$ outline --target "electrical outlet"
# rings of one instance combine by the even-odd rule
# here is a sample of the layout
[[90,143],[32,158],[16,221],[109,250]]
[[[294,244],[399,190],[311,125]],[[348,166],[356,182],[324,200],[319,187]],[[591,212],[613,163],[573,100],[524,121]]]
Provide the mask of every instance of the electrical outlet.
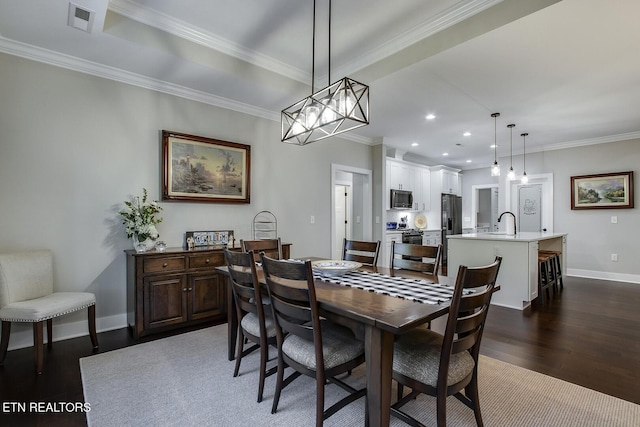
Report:
[[378,216],[376,216],[375,219],[376,224],[379,224],[380,222],[380,217]]
[[618,219],[617,216],[611,216],[611,222],[612,224],[616,224],[618,223]]
[[618,261],[618,254],[611,254],[611,261],[616,262]]
[[310,223],[313,224],[315,223],[315,216],[311,215],[313,216],[310,216]]

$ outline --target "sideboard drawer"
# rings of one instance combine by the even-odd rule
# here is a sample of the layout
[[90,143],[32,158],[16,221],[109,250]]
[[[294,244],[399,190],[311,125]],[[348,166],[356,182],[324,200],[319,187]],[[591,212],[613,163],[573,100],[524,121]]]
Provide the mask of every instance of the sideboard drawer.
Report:
[[188,255],[188,269],[197,269],[206,267],[211,268],[218,266],[225,265],[224,252],[215,252],[217,253],[212,253],[193,255]]
[[174,256],[172,257],[148,258],[144,259],[143,268],[143,273],[171,272],[184,271],[185,269],[185,256]]

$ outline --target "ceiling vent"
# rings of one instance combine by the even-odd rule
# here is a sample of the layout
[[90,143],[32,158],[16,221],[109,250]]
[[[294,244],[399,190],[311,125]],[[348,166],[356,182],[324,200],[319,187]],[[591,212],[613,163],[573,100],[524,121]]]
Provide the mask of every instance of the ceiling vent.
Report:
[[79,29],[88,33],[91,33],[92,28],[95,16],[95,12],[81,7],[73,3],[69,3],[68,22],[68,26],[74,28]]

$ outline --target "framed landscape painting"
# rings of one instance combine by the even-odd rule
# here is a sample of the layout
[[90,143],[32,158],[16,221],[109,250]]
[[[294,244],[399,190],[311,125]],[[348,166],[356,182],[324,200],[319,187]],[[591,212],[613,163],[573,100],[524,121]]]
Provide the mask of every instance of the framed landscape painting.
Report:
[[621,172],[619,173],[613,173],[577,176],[571,177],[571,209],[603,209],[634,208],[633,185],[633,172]]
[[250,146],[248,145],[218,140],[163,130],[162,135],[163,181],[163,200],[194,201],[225,203],[250,203]]

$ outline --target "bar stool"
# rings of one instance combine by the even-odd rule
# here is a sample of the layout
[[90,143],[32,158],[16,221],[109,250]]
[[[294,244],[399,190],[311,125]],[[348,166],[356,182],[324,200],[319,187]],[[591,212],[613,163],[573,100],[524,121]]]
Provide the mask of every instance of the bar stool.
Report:
[[551,295],[550,289],[555,289],[556,283],[556,278],[552,260],[553,260],[553,255],[546,255],[539,252],[538,255],[538,296],[540,304],[544,306],[545,300],[545,292],[547,299],[550,299]]
[[555,278],[554,289],[553,287],[554,294],[556,294],[563,289],[563,283],[562,268],[560,256],[560,252],[556,251],[547,250],[543,250],[538,252],[540,254],[552,256],[551,262]]

